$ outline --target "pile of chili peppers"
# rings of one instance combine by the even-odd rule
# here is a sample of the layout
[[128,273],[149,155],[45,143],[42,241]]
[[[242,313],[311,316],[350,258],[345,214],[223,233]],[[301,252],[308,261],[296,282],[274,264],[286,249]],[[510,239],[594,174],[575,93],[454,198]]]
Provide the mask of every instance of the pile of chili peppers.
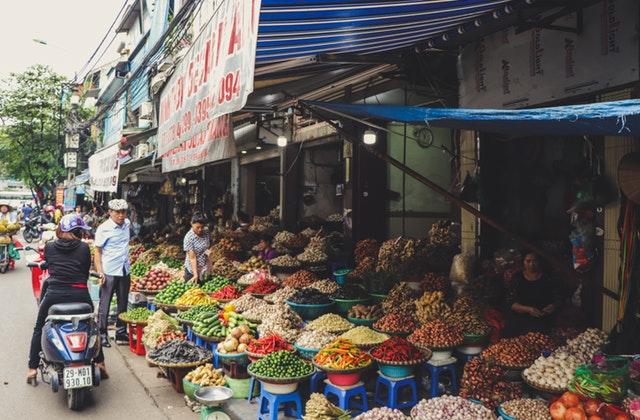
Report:
[[284,350],[293,350],[293,346],[284,340],[279,336],[275,334],[270,334],[259,339],[252,340],[248,346],[247,351],[255,354],[266,355],[277,351]]
[[424,355],[421,350],[416,347],[404,338],[400,337],[392,337],[381,344],[375,347],[371,350],[371,355],[375,358],[383,361],[398,362],[409,362],[422,359]]
[[228,285],[223,287],[217,291],[211,294],[211,297],[218,300],[222,299],[226,300],[239,298],[241,296],[241,292],[233,285]]
[[359,368],[368,366],[371,362],[371,356],[361,350],[349,340],[345,339],[337,339],[321,349],[315,357],[314,360],[318,365],[329,369],[340,370],[346,370]]
[[245,291],[246,293],[259,294],[264,294],[262,295],[270,294],[276,291],[280,287],[279,284],[265,278],[262,278],[255,283],[248,287]]

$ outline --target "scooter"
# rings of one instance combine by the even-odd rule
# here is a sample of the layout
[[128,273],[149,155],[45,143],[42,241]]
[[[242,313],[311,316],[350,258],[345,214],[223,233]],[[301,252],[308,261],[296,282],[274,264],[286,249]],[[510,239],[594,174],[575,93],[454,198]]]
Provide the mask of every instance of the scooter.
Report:
[[39,214],[34,217],[31,217],[27,222],[26,220],[24,227],[23,236],[26,242],[30,243],[34,240],[40,240],[42,235],[41,222],[42,224],[42,218]]
[[[93,387],[99,386],[101,378],[100,371],[95,365],[94,358],[98,355],[100,348],[99,331],[91,306],[85,303],[66,303],[51,305],[42,332],[40,362],[38,369],[40,373],[42,382],[50,385],[54,393],[58,392],[62,386],[66,393],[67,406],[72,410],[80,410],[84,407],[89,390]],[[47,262],[31,262],[26,265],[34,269],[46,270]],[[37,386],[37,379],[32,383]],[[97,276],[96,272],[91,275]]]

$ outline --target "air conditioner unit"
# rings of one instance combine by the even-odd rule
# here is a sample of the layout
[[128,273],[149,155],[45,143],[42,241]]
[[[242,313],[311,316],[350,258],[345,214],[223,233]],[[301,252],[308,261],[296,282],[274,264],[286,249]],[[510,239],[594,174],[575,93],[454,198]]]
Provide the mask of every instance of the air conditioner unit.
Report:
[[139,115],[141,119],[149,119],[152,117],[153,111],[153,103],[150,101],[146,101],[141,103],[139,111]]
[[134,154],[136,159],[139,159],[146,156],[148,154],[149,150],[149,145],[146,143],[139,143],[135,148],[135,152]]
[[150,119],[142,118],[138,118],[138,128],[143,129],[147,129],[151,127],[152,125],[152,120]]

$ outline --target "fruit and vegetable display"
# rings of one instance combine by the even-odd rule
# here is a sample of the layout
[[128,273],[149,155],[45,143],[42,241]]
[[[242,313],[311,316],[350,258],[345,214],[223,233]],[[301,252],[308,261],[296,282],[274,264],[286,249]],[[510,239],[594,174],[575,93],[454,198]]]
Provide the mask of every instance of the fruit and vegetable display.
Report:
[[297,268],[301,265],[299,261],[295,258],[289,255],[281,255],[281,256],[274,258],[269,261],[269,264],[274,267],[281,268]]
[[0,221],[0,234],[12,234],[20,230],[22,226],[18,223],[10,223],[5,219],[4,219]]
[[207,313],[216,313],[218,310],[218,305],[214,304],[208,305],[200,305],[189,308],[187,311],[178,312],[177,317],[181,320],[189,321],[191,322],[195,321],[200,314]]
[[360,286],[351,284],[341,286],[334,292],[329,296],[333,299],[346,300],[352,300],[365,299],[369,297],[368,293]]
[[272,309],[272,305],[265,304],[267,305],[260,305],[243,312],[243,316],[248,320],[255,322],[261,322],[264,318],[268,316]]
[[279,284],[268,279],[262,279],[249,286],[245,289],[245,293],[257,294],[261,295],[265,295],[273,293],[280,288]]
[[419,401],[417,405],[411,409],[411,415],[413,419],[436,420],[495,420],[496,418],[492,411],[479,404],[470,401],[461,397],[444,395],[439,397]]
[[242,249],[240,243],[233,239],[229,238],[223,238],[219,240],[215,246],[219,249],[224,252],[231,252],[229,253],[240,252]]
[[333,293],[339,289],[339,285],[334,281],[330,279],[324,279],[316,281],[309,285],[309,287],[316,289],[323,293],[328,294]]
[[416,318],[420,323],[424,324],[437,319],[446,319],[451,313],[451,309],[445,301],[445,294],[441,291],[436,291],[432,292],[426,291],[420,298],[415,300],[414,302],[416,309]]
[[432,349],[445,349],[455,347],[461,344],[464,339],[462,333],[459,329],[448,324],[440,320],[435,320],[425,324],[410,335],[409,334],[408,340],[415,345],[420,347],[424,347]]
[[[138,290],[159,291],[165,288],[172,279],[172,275],[168,271],[164,270],[156,269],[150,269],[146,275],[141,279],[137,282],[137,286]],[[137,262],[136,264],[140,263],[141,262]]]
[[523,398],[519,399],[513,399],[501,404],[501,409],[506,415],[519,420],[552,420],[552,419],[545,401],[538,399]]
[[224,277],[212,275],[205,276],[204,282],[201,287],[203,291],[207,293],[211,293],[215,292],[224,287],[231,284],[230,280]]
[[302,420],[348,420],[352,417],[348,413],[334,405],[322,394],[318,393],[312,393],[305,405],[305,413]]
[[346,339],[350,341],[354,344],[358,346],[371,346],[379,344],[387,340],[389,336],[385,334],[377,332],[365,326],[358,326],[340,335],[339,338]]
[[368,367],[372,362],[370,355],[363,351],[349,340],[339,338],[321,348],[314,358],[314,362],[320,367],[332,370],[350,370]]
[[569,383],[574,377],[575,370],[580,364],[579,360],[574,356],[561,351],[557,351],[548,357],[541,356],[529,367],[523,371],[523,377],[528,383],[537,388],[545,390],[556,391],[562,391],[566,390]]
[[256,256],[253,256],[247,260],[239,265],[238,269],[244,272],[251,272],[255,270],[260,270],[268,268],[268,264],[261,258]]
[[218,302],[206,293],[206,292],[199,288],[190,288],[176,300],[174,304],[181,306],[189,306],[208,305],[212,305]]
[[185,377],[185,379],[190,382],[203,387],[210,386],[226,386],[226,380],[221,369],[214,369],[212,364],[208,363],[198,367],[190,372]]
[[147,264],[152,265],[158,262],[160,257],[156,249],[152,248],[153,249],[146,250],[139,254],[136,260],[136,262],[141,262]]
[[298,346],[307,349],[317,350],[332,342],[337,339],[337,335],[324,331],[309,330],[305,330],[298,338],[295,343]]
[[277,277],[270,274],[265,270],[255,270],[242,276],[237,281],[238,285],[243,286],[248,286],[256,282],[261,279],[265,278],[269,280],[277,283],[279,281]]
[[282,285],[291,287],[296,288],[304,288],[308,287],[313,283],[320,280],[316,275],[309,271],[305,270],[299,270],[293,274],[282,281]]
[[411,419],[398,409],[393,409],[386,407],[376,407],[359,415],[353,418],[356,420],[407,420]]
[[233,262],[225,258],[220,258],[213,264],[212,269],[212,274],[221,277],[228,279],[237,279],[243,274],[236,267]]
[[255,354],[262,355],[266,355],[275,352],[283,350],[292,351],[294,347],[276,334],[269,334],[265,336],[251,341],[248,346],[248,352]]
[[412,344],[404,338],[400,337],[391,337],[382,343],[374,347],[369,353],[377,360],[389,362],[412,362],[424,359],[425,355],[423,351]]
[[431,273],[426,273],[422,280],[421,285],[423,291],[428,292],[432,292],[439,291],[446,292],[450,286],[450,282],[448,278],[444,276],[437,273],[429,272]]
[[184,259],[177,258],[173,257],[163,257],[162,259],[161,257],[161,262],[167,265],[169,268],[174,269],[181,269],[184,265]]
[[160,244],[155,247],[155,249],[160,259],[169,257],[177,259],[183,259],[184,255],[183,256],[183,251],[181,246],[172,244],[164,243],[165,244]]
[[131,276],[139,277],[143,277],[146,276],[151,269],[151,265],[150,264],[146,264],[142,262],[136,262],[132,264],[130,268],[130,272]]
[[301,331],[300,330],[303,324],[302,319],[295,312],[290,309],[288,305],[280,304],[275,304],[270,314],[266,317],[258,327],[258,332],[262,335],[266,335],[270,333],[276,334],[280,336],[289,343],[295,342]]
[[213,293],[211,293],[211,297],[217,300],[231,300],[236,299],[242,296],[242,292],[233,285],[229,284],[229,285],[223,287],[219,289]]
[[207,360],[212,359],[212,354],[210,351],[183,340],[173,340],[168,342],[167,342],[148,353],[147,356],[150,360],[159,364],[170,365],[190,364]]
[[148,318],[154,314],[154,311],[150,310],[145,307],[141,307],[139,308],[135,308],[125,312],[120,315],[120,318],[126,321],[131,322],[145,322]]
[[[139,257],[142,253],[146,251],[146,247],[142,244],[137,244],[139,245],[130,245],[129,249],[130,263],[131,263],[132,275],[134,275],[133,272],[133,266],[137,261]],[[136,276],[141,276],[145,274],[147,273],[143,274],[139,275]]]
[[392,287],[387,296],[382,303],[383,310],[387,313],[395,311],[402,311],[415,312],[415,306],[413,302],[414,298],[414,292],[403,282]]
[[586,399],[583,401],[580,396],[572,392],[565,392],[548,407],[548,412],[553,420],[587,420],[585,419],[594,420],[612,419],[619,420],[630,420],[630,417],[623,415],[605,415],[605,405],[602,405],[600,401],[593,399]]
[[351,307],[351,308],[348,312],[348,317],[351,318],[370,320],[376,320],[380,318],[384,315],[381,304],[371,305],[367,306],[367,305],[358,304]]
[[532,332],[527,334],[512,338],[506,338],[501,340],[485,349],[480,355],[487,360],[491,360],[500,365],[508,368],[519,369],[523,369],[531,365],[541,354],[543,350],[551,351],[555,349],[555,343],[547,336],[541,333],[536,332]]
[[418,328],[418,325],[412,316],[405,312],[391,312],[381,318],[373,324],[373,328],[386,333],[401,334],[408,334],[414,331]]
[[237,313],[232,311],[218,311],[220,312],[204,313],[199,315],[194,322],[193,327],[193,331],[201,336],[210,337],[226,337],[235,327],[242,326],[247,327],[251,332],[255,331],[255,324],[253,324]]
[[344,332],[354,327],[354,325],[350,322],[344,318],[336,314],[328,313],[310,322],[306,325],[306,329],[311,330],[315,330],[329,332],[337,332],[339,333]]
[[328,257],[325,251],[326,247],[326,239],[317,236],[311,238],[308,244],[302,253],[297,256],[297,259],[301,262],[307,264],[318,264],[323,263],[327,261]]
[[180,331],[179,323],[175,319],[168,315],[163,310],[158,310],[147,319],[147,325],[144,327],[142,341],[145,346],[151,348],[156,348],[158,338],[165,332]]
[[325,294],[314,288],[304,288],[296,291],[293,295],[289,297],[288,301],[294,303],[299,304],[316,305],[327,304],[331,304],[332,300]]
[[482,402],[486,407],[495,408],[505,401],[519,398],[523,396],[522,386],[515,382],[508,382],[504,379],[505,369],[477,357],[465,364],[461,381],[459,395],[464,398],[472,399]]
[[264,297],[264,300],[273,303],[278,303],[282,304],[286,302],[292,295],[296,293],[297,289],[292,287],[286,286],[279,289],[275,292],[271,294]]
[[176,340],[184,340],[186,339],[185,334],[181,331],[166,331],[160,335],[156,341],[156,347],[162,346],[165,343],[169,341]]
[[558,352],[564,352],[577,358],[581,365],[591,362],[593,356],[601,350],[607,341],[607,334],[601,330],[593,328],[589,328],[575,338],[567,340],[566,345],[562,346],[557,349]]
[[230,330],[228,335],[223,342],[220,342],[217,347],[217,352],[223,354],[242,353],[246,351],[249,343],[255,339],[253,331],[246,325],[241,325]]
[[172,305],[175,304],[178,299],[179,298],[190,289],[196,287],[183,281],[173,281],[166,286],[161,292],[156,295],[155,301],[156,303]]
[[248,369],[251,374],[261,377],[270,378],[296,378],[311,375],[314,371],[314,367],[308,362],[301,358],[291,351],[282,350],[270,353],[263,358],[251,364]]
[[250,294],[245,294],[240,297],[228,303],[228,304],[234,307],[236,312],[240,312],[241,313],[256,307],[257,306],[264,306],[268,304],[265,301],[259,298],[255,297]]
[[584,397],[599,399],[609,403],[619,403],[624,399],[627,393],[629,382],[629,360],[620,356],[612,356],[596,355],[594,359],[593,363],[579,366],[575,371],[575,374],[568,386],[570,390]]

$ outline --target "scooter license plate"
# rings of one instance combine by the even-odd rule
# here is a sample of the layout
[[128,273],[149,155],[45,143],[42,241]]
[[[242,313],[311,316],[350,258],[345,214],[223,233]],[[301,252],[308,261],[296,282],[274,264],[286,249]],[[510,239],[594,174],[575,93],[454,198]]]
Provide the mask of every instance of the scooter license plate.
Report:
[[71,389],[87,387],[91,387],[93,383],[93,377],[92,370],[91,366],[84,366],[82,367],[76,367],[64,368],[63,373],[63,385],[64,389]]

